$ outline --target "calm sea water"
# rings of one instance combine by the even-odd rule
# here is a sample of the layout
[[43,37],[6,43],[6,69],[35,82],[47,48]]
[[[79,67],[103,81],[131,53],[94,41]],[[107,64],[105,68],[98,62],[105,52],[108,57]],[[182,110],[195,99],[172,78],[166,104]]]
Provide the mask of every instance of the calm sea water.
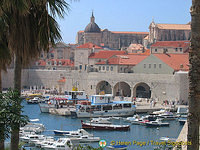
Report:
[[[152,150],[157,145],[154,145],[150,142],[155,141],[153,142],[159,141],[159,137],[167,136],[171,138],[177,138],[183,126],[179,124],[180,123],[176,120],[172,120],[174,121],[167,121],[170,123],[170,127],[166,127],[152,128],[140,125],[131,125],[131,127],[130,131],[93,131],[89,130],[89,132],[94,134],[94,136],[98,136],[102,139],[106,140],[108,146],[112,142],[118,143],[121,142],[127,142],[128,146],[128,150]],[[39,122],[44,124],[46,128],[47,131],[41,134],[50,135],[54,135],[52,131],[56,129],[61,130],[76,130],[81,128],[81,119],[73,119],[70,117],[61,116],[53,115],[46,113],[41,113],[39,107],[39,105],[35,104],[28,104],[27,105],[25,101],[23,102],[24,108],[24,114],[28,115],[30,119],[34,119],[38,118],[40,120]],[[121,119],[122,120],[113,120],[111,121],[115,124],[131,124],[125,122]],[[94,147],[99,147],[98,143],[89,143]],[[143,143],[146,142],[146,146],[141,146],[143,141]],[[135,144],[133,144],[133,141],[138,142]],[[138,145],[141,144],[140,146]]]

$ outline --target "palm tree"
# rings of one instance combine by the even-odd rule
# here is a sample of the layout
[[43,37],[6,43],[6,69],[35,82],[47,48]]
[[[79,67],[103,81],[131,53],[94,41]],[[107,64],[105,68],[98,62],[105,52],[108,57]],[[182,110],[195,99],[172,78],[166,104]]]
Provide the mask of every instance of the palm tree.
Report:
[[[1,19],[0,22],[0,29],[2,32],[0,34],[0,101],[1,105],[3,102],[2,95],[1,91],[2,93],[2,80],[1,73],[2,71],[6,71],[7,66],[11,63],[11,56],[10,52],[8,48],[8,43],[6,39],[5,37],[4,39],[5,35],[4,32],[6,28],[4,22],[3,23]],[[5,117],[4,119],[0,119],[1,120],[0,131],[1,132],[0,135],[0,149],[3,150],[5,146],[4,145],[5,138],[6,138],[8,134],[7,133],[5,130],[6,128],[7,130],[7,128],[4,123],[2,125],[3,120],[6,119]],[[1,110],[1,113],[0,111],[1,116],[5,116],[3,112]],[[3,106],[2,104],[1,106]],[[2,110],[2,108],[0,109]]]
[[189,55],[190,69],[189,74],[190,84],[189,89],[190,87],[189,98],[189,106],[188,125],[188,133],[187,137],[188,139],[192,144],[187,146],[187,150],[198,150],[199,148],[199,135],[200,115],[200,25],[200,1],[198,0],[192,0],[191,15],[192,19],[191,24],[191,47]]
[[[63,0],[11,0],[13,1],[2,0],[0,3],[0,18],[6,23],[7,27],[5,33],[5,37],[8,42],[8,47],[11,52],[15,54],[14,79],[14,87],[18,92],[19,96],[21,91],[21,74],[23,66],[26,65],[34,59],[38,57],[41,51],[48,51],[50,45],[54,45],[57,41],[61,40],[60,30],[58,24],[54,18],[57,16],[63,18],[66,11],[64,11],[69,9],[69,5]],[[18,149],[19,137],[19,123],[12,128],[11,141],[11,150],[15,150]],[[20,103],[17,104],[20,105]]]

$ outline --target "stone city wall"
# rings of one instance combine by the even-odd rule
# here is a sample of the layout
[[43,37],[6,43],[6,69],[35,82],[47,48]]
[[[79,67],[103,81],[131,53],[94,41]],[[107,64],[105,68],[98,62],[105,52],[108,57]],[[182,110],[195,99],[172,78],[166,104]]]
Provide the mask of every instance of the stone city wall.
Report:
[[[39,88],[42,86],[46,88],[57,88],[57,90],[60,86],[58,81],[64,77],[66,78],[66,82],[62,84],[62,91],[66,90],[71,91],[73,86],[77,86],[79,90],[84,90],[89,95],[93,94],[97,94],[96,89],[97,84],[102,81],[107,81],[111,86],[113,92],[114,94],[114,89],[115,85],[119,82],[123,82],[127,83],[130,87],[131,92],[131,96],[135,96],[134,95],[137,85],[143,83],[147,84],[150,88],[152,97],[157,98],[161,101],[166,100],[173,100],[177,99],[180,100],[187,101],[189,88],[188,73],[180,72],[182,73],[175,73],[174,75],[164,74],[146,74],[124,73],[114,73],[110,72],[106,73],[90,72],[90,73],[78,71],[54,70],[44,70],[24,69],[22,76],[22,87],[26,86],[27,87],[34,86]],[[13,70],[8,70],[7,73],[3,72],[2,78],[3,88],[13,87]]]

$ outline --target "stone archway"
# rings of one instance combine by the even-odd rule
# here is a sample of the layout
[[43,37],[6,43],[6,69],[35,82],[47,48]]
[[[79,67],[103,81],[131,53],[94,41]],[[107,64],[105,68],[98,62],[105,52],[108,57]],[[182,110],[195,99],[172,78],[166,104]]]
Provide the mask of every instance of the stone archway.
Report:
[[150,86],[147,84],[143,82],[136,84],[133,89],[133,97],[144,98],[150,98],[151,97],[151,93]]
[[113,92],[114,96],[118,96],[131,97],[131,92],[130,85],[128,83],[124,82],[120,82],[116,83],[116,85],[114,87],[113,91],[114,93]]
[[110,84],[106,81],[101,81],[97,84],[96,89],[96,94],[103,94],[101,93],[108,94],[112,94],[112,89]]

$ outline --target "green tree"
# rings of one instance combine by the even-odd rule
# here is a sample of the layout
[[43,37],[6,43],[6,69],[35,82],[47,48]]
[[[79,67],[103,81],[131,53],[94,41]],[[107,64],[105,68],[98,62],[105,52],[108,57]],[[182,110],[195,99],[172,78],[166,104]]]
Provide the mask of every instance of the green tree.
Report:
[[190,69],[189,71],[190,87],[189,85],[190,90],[189,95],[189,105],[188,124],[188,133],[187,137],[188,139],[192,144],[187,146],[187,150],[198,150],[199,148],[199,135],[200,115],[200,1],[198,0],[192,0],[191,13],[192,20],[191,21],[191,48],[189,54]]
[[[0,38],[1,39],[6,39],[8,43],[8,50],[15,55],[14,78],[14,90],[15,88],[20,96],[21,88],[21,74],[23,66],[26,65],[34,59],[38,57],[41,51],[48,51],[50,45],[54,45],[57,41],[61,40],[60,30],[58,25],[55,19],[58,15],[62,19],[66,11],[64,11],[69,9],[69,5],[63,0],[10,0],[12,1],[4,0],[0,0],[0,19],[7,25],[4,32],[5,36]],[[17,150],[19,141],[19,124],[17,123],[12,127],[11,140],[11,150]],[[20,105],[19,101],[16,105]],[[20,116],[20,112],[15,112],[19,114]]]
[[18,105],[19,102],[20,104],[22,100],[19,96],[18,92],[11,90],[10,90],[6,93],[0,93],[0,140],[2,144],[0,148],[2,150],[4,149],[4,143],[5,139],[9,137],[10,134],[9,134],[11,130],[10,129],[15,127],[15,123],[16,124],[22,125],[22,126],[26,124],[28,120],[28,117],[15,112],[22,112],[22,108],[24,108],[20,105]]

